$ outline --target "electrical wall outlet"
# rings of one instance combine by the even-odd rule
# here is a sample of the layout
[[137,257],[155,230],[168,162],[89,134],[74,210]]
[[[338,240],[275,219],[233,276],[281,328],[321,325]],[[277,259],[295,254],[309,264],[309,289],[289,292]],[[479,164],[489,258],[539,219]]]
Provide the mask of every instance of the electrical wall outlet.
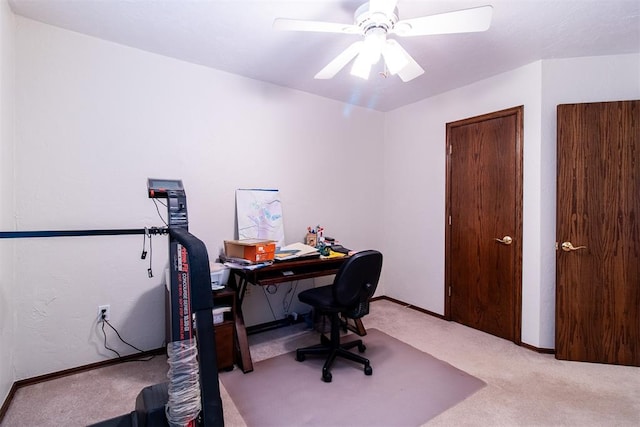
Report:
[[[110,320],[110,305],[100,305],[98,308],[98,319],[99,321],[103,319],[106,320]],[[103,316],[104,313],[104,318]]]

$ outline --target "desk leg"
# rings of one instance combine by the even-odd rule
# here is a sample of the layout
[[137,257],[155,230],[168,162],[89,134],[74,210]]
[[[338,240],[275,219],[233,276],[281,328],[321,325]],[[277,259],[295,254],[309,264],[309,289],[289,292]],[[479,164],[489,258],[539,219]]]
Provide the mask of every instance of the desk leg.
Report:
[[237,361],[244,374],[253,371],[253,365],[249,347],[247,334],[242,311],[242,300],[241,295],[243,295],[247,284],[245,279],[241,278],[240,286],[236,286],[236,280],[235,275],[232,271],[229,284],[236,290],[236,298],[235,335],[236,348],[239,356]]
[[253,371],[253,365],[249,347],[246,329],[241,309],[239,309],[236,315],[235,328],[237,344],[238,347],[240,367],[244,373]]
[[349,322],[349,318],[343,317],[342,320],[347,329],[355,333],[360,336],[365,336],[367,333],[365,328],[364,327],[361,319],[350,319],[354,321],[352,326]]

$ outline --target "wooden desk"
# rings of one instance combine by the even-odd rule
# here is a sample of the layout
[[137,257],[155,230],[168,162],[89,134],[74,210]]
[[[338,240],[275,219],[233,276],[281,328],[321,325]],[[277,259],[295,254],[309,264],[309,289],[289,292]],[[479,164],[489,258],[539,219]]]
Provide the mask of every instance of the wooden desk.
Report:
[[[238,301],[236,305],[236,323],[235,332],[237,340],[236,344],[239,357],[238,359],[240,367],[245,373],[252,371],[253,367],[242,311],[242,303],[246,289],[249,284],[264,286],[299,280],[336,274],[347,257],[326,259],[316,258],[291,261],[276,262],[272,265],[254,270],[233,269],[230,274],[229,285],[236,290]],[[363,335],[367,334],[358,318],[356,324],[356,333]]]

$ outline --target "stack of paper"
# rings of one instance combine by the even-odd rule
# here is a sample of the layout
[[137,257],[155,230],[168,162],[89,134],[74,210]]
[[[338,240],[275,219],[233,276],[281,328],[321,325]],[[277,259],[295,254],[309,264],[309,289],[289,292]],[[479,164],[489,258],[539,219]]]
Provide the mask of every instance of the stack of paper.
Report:
[[257,263],[253,263],[250,261],[243,258],[228,257],[224,254],[220,254],[219,258],[223,263],[223,265],[231,269],[253,270],[271,265],[273,261],[269,261]]
[[282,247],[276,250],[275,257],[276,260],[286,260],[315,255],[319,254],[317,248],[301,243],[292,243],[292,244]]

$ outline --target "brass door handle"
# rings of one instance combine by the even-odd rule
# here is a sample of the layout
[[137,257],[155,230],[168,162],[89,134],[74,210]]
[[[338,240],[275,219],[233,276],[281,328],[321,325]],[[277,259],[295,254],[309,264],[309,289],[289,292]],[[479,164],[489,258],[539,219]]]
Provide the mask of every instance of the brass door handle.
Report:
[[586,246],[582,246],[574,247],[571,242],[567,241],[562,243],[561,247],[563,251],[568,252],[575,251],[580,249],[584,249],[588,248]]
[[496,241],[502,243],[506,245],[510,245],[511,244],[513,240],[510,236],[507,235],[502,238],[503,239],[495,238],[493,239]]

